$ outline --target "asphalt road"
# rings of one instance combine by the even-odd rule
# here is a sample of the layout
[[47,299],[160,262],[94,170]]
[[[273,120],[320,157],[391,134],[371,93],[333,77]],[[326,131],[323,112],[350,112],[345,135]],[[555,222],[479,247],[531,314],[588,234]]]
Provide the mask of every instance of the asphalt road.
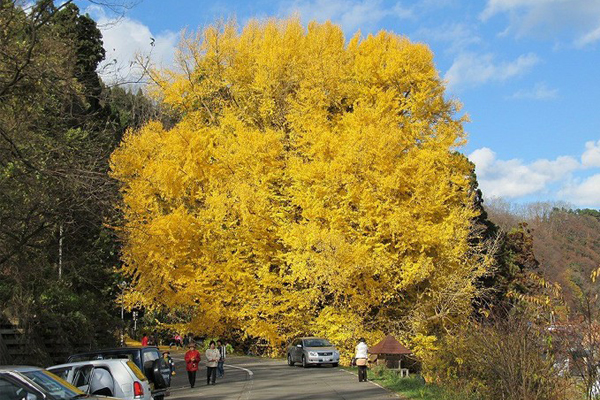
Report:
[[275,360],[250,357],[229,357],[225,365],[225,377],[217,380],[216,385],[206,386],[206,369],[203,364],[198,372],[195,388],[191,389],[188,382],[182,353],[173,356],[177,374],[173,377],[170,394],[165,400],[194,399],[237,400],[248,400],[252,399],[261,400],[306,400],[310,399],[323,400],[355,399],[366,400],[380,400],[398,397],[370,382],[359,383],[356,376],[342,369],[328,366],[304,368],[299,366],[289,367],[285,360]]

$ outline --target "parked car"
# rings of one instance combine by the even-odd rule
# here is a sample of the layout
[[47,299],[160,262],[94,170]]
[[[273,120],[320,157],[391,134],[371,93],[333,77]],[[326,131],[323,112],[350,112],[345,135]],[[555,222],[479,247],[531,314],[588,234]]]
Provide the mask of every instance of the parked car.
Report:
[[126,359],[131,361],[142,371],[149,381],[153,400],[163,400],[170,386],[171,380],[171,371],[169,366],[162,357],[158,347],[152,346],[145,346],[143,347],[127,347],[99,350],[71,355],[68,359],[68,363],[83,361],[115,359]]
[[5,400],[74,400],[78,399],[97,400],[117,400],[111,397],[88,395],[55,375],[43,369],[37,367],[21,366],[0,366],[0,399]]
[[104,360],[83,361],[53,366],[48,368],[49,371],[70,383],[86,393],[94,393],[107,395],[116,397],[120,399],[133,400],[151,400],[152,398],[150,386],[147,378],[131,360],[125,359],[110,359]]
[[288,366],[293,366],[297,363],[301,363],[304,368],[310,365],[332,364],[332,366],[337,367],[339,363],[339,351],[326,339],[314,337],[304,337],[294,340],[288,348],[287,353]]

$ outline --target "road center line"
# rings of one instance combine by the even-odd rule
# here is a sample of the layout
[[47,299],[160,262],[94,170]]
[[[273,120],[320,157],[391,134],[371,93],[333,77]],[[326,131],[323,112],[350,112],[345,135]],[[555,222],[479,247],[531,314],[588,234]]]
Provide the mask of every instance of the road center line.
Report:
[[248,400],[250,399],[250,395],[252,391],[254,379],[253,381],[254,372],[249,369],[242,367],[232,365],[228,365],[224,364],[224,367],[232,368],[242,370],[246,372],[247,373],[247,377],[246,382],[244,385],[242,392],[238,398],[238,400]]
[[[253,386],[253,379],[254,373],[249,369],[242,367],[231,365],[224,364],[224,367],[242,370],[246,372],[247,376],[246,381],[243,386],[242,391],[237,399],[238,400],[249,400],[250,396]],[[169,392],[178,392],[184,390],[190,390],[189,386],[182,386],[184,387],[170,388]]]
[[249,370],[249,369],[237,366],[224,364],[224,367],[232,368],[237,369],[243,370],[248,374],[249,378],[249,379],[253,379],[253,375],[254,375],[253,371]]

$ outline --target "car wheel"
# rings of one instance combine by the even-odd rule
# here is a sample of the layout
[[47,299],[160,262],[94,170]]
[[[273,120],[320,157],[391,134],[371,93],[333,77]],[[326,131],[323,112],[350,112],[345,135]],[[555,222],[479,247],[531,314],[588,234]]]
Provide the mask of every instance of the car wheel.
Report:
[[334,363],[333,362],[332,367],[338,367],[339,363]]
[[302,359],[302,366],[303,368],[307,368],[308,364],[307,364],[305,356],[303,354]]
[[164,395],[161,395],[153,397],[154,400],[164,400]]
[[292,359],[291,354],[288,354],[287,358],[288,366],[294,366],[294,361]]

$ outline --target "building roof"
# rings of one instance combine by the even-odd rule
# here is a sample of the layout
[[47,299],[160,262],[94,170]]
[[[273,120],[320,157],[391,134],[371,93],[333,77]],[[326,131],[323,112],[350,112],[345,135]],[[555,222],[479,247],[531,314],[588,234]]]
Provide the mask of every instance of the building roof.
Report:
[[369,353],[374,354],[407,354],[405,355],[412,354],[412,352],[396,340],[392,335],[388,335],[381,341],[369,349]]

